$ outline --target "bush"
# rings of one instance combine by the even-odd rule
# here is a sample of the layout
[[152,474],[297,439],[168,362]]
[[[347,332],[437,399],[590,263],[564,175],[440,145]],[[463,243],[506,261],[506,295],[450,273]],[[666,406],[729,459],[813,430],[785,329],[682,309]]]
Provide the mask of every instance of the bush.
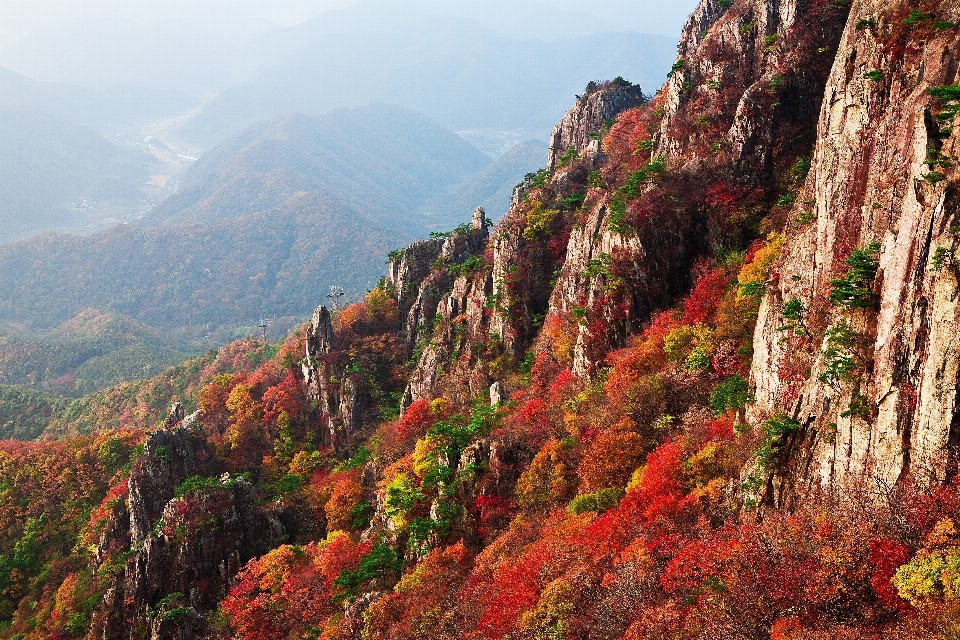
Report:
[[844,261],[849,268],[847,273],[841,278],[835,279],[830,282],[831,290],[829,301],[833,305],[842,307],[846,309],[859,308],[869,308],[873,306],[873,296],[870,286],[877,274],[878,268],[878,261],[876,256],[880,249],[880,243],[874,242],[862,249],[855,249]]
[[753,397],[749,392],[749,383],[737,374],[716,385],[710,396],[710,408],[717,416],[729,411],[736,411],[753,401]]
[[615,506],[624,495],[624,490],[620,489],[604,488],[592,493],[575,497],[568,505],[567,511],[577,515],[588,512],[600,513]]

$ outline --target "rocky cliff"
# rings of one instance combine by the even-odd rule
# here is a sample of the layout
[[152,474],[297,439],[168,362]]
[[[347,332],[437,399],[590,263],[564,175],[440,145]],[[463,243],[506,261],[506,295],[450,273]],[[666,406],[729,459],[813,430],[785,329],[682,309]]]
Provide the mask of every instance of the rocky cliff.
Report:
[[548,172],[553,172],[561,165],[568,164],[585,154],[594,156],[600,152],[600,141],[603,132],[608,131],[617,116],[627,110],[641,106],[645,100],[640,87],[618,78],[614,81],[606,83],[589,82],[584,95],[578,96],[576,105],[570,109],[552,131],[546,168]]
[[[960,442],[958,380],[956,236],[960,209],[953,159],[958,149],[951,119],[958,95],[938,93],[938,87],[958,83],[958,35],[950,25],[960,20],[960,8],[950,3],[930,3],[918,9],[903,3],[857,2],[847,24],[827,83],[809,175],[790,214],[788,240],[760,312],[752,374],[756,387],[756,417],[782,410],[801,423],[791,477],[772,497],[780,499],[816,486],[842,488],[852,480],[875,481],[887,489],[910,476],[923,483],[946,480],[956,470],[951,456]],[[790,305],[803,322],[803,331],[783,330]]]
[[99,539],[93,559],[95,577],[108,586],[102,604],[96,609],[89,637],[109,639],[194,639],[205,626],[204,614],[214,609],[234,582],[235,573],[250,559],[266,552],[284,540],[284,529],[274,514],[264,511],[257,505],[254,487],[246,478],[224,474],[218,477],[204,434],[195,421],[159,430],[150,435],[130,472],[127,494],[118,500]]
[[[392,253],[386,278],[362,301],[332,313],[322,306],[276,361],[247,377],[221,379],[201,397],[211,433],[190,427],[180,410],[150,439],[131,469],[128,498],[117,502],[96,548],[94,569],[110,588],[93,624],[95,637],[190,637],[229,588],[221,607],[238,637],[437,638],[853,637],[907,628],[919,638],[947,615],[960,627],[947,572],[935,588],[895,572],[909,569],[926,580],[959,553],[960,491],[945,484],[956,475],[955,447],[960,443],[960,359],[954,333],[959,286],[954,118],[960,107],[957,7],[950,4],[829,0],[703,0],[684,28],[676,63],[665,86],[650,99],[624,80],[592,84],[557,127],[547,169],[526,177],[507,216],[493,227],[479,208],[470,223]],[[311,521],[305,545],[276,547],[299,518]],[[253,484],[277,495],[275,503],[257,506]],[[222,474],[225,467],[254,469],[258,478]]]

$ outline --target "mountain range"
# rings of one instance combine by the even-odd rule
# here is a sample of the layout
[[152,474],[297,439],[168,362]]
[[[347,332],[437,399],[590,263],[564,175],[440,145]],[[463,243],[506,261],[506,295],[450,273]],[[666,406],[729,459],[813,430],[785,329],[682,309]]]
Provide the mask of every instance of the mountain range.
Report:
[[239,327],[249,331],[259,317],[304,317],[312,310],[317,295],[335,284],[344,287],[352,299],[374,286],[382,271],[383,255],[407,241],[466,223],[475,207],[484,203],[501,209],[489,211],[492,218],[504,214],[514,184],[545,161],[545,148],[531,142],[495,161],[422,115],[400,107],[373,105],[312,117],[293,113],[252,127],[212,150],[183,175],[183,187],[137,223],[122,225],[87,237],[50,233],[0,247],[0,320],[23,331],[47,331],[89,307],[111,309],[182,340],[221,341],[232,339]]

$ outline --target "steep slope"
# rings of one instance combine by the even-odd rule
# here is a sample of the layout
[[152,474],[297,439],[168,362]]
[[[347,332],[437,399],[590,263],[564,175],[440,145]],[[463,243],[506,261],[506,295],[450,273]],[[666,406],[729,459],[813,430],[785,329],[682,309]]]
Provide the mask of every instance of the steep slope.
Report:
[[[827,87],[810,173],[797,198],[784,254],[761,311],[755,343],[756,416],[781,411],[800,422],[793,465],[797,485],[777,488],[770,498],[785,501],[818,485],[837,491],[853,482],[874,482],[891,488],[911,477],[922,483],[954,477],[960,430],[957,382],[955,231],[958,206],[954,160],[958,150],[952,118],[960,97],[957,87],[957,8],[953,3],[893,4],[864,2],[857,5],[847,25]],[[803,330],[781,329],[790,314]]]
[[[943,638],[960,629],[956,566],[960,553],[960,483],[952,472],[950,441],[951,351],[942,338],[949,321],[930,321],[913,360],[945,374],[944,388],[917,386],[915,401],[887,414],[909,421],[920,407],[940,406],[939,438],[899,432],[911,455],[870,458],[869,439],[844,436],[839,424],[891,441],[893,431],[871,400],[878,372],[897,381],[899,361],[883,360],[886,347],[907,339],[883,327],[933,306],[948,316],[950,296],[934,290],[926,304],[885,293],[898,269],[951,290],[951,253],[923,243],[916,215],[943,215],[911,204],[917,195],[950,204],[954,181],[950,142],[960,99],[951,44],[960,30],[953,5],[889,3],[868,16],[844,3],[703,0],[687,25],[670,81],[652,100],[618,114],[609,129],[594,115],[641,92],[624,81],[594,84],[563,120],[577,124],[554,170],[531,174],[517,190],[509,213],[492,229],[482,209],[466,224],[391,254],[387,277],[362,300],[332,313],[320,306],[308,327],[291,335],[274,359],[247,373],[215,377],[199,395],[196,415],[176,407],[126,484],[120,474],[88,525],[101,536],[96,552],[71,554],[70,576],[62,579],[14,557],[0,575],[19,588],[45,591],[0,634],[48,630],[71,636],[217,638],[580,638],[593,639]],[[842,114],[865,116],[838,88],[881,81],[886,75],[916,92],[889,107],[890,120],[918,116],[901,139],[887,134],[899,154],[862,170],[892,179],[899,218],[863,205],[862,185],[845,172],[869,127],[826,127]],[[874,30],[897,60],[936,50],[948,68],[926,61],[932,88],[909,68],[857,70],[853,53],[873,44]],[[0,530],[0,549],[24,548],[47,563],[57,555],[32,542],[53,526],[31,505],[32,528]],[[843,239],[866,220],[898,222],[877,246]],[[230,575],[218,568],[275,542],[280,522],[290,538]],[[931,478],[899,471],[916,450],[934,452]],[[826,477],[821,469],[837,440],[854,462]],[[842,399],[816,415],[804,398],[826,398]],[[274,512],[248,508],[253,486]],[[824,285],[797,291],[825,265]],[[170,566],[155,566],[159,548],[169,550]],[[226,593],[213,617],[209,593]],[[266,538],[244,538],[245,520]],[[162,514],[145,530],[144,510]],[[821,419],[846,420],[821,432]],[[212,570],[195,578],[191,564]],[[24,458],[47,450],[31,444]],[[143,500],[155,483],[156,502]]]
[[44,230],[102,228],[111,217],[115,222],[141,212],[148,206],[150,197],[146,192],[149,176],[160,168],[160,162],[140,150],[125,148],[107,140],[93,130],[38,110],[36,105],[16,101],[15,97],[5,93],[0,96],[0,228],[0,242],[9,242]]

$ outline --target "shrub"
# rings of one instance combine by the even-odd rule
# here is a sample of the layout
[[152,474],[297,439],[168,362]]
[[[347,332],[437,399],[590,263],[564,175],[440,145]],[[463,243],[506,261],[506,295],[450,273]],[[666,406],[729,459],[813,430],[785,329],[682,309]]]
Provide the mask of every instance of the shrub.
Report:
[[624,495],[624,489],[604,488],[589,494],[577,496],[570,503],[567,508],[568,512],[579,515],[583,513],[590,512],[600,513],[615,506]]
[[402,558],[388,545],[379,542],[361,559],[358,567],[354,570],[345,569],[332,581],[331,586],[334,590],[333,600],[336,602],[344,600],[351,601],[356,598],[360,587],[366,582],[379,578],[399,578],[402,570]]
[[749,382],[737,375],[733,375],[715,386],[710,397],[710,408],[717,416],[729,411],[736,411],[753,401],[753,397],[749,392]]
[[824,372],[818,376],[818,381],[837,387],[839,382],[852,380],[852,374],[861,364],[855,356],[856,335],[851,326],[846,319],[841,319],[836,325],[826,332],[826,347],[823,351],[824,365]]
[[831,288],[829,299],[831,304],[847,309],[860,308],[869,308],[873,306],[873,296],[870,285],[875,278],[878,270],[878,261],[876,255],[880,249],[880,243],[872,242],[865,248],[853,250],[844,261],[848,268],[847,273],[841,278],[835,279],[830,282]]
[[779,414],[767,420],[762,425],[762,431],[763,439],[762,443],[755,453],[759,466],[763,469],[769,469],[775,461],[777,455],[786,435],[798,429],[799,425],[796,421],[783,414]]

